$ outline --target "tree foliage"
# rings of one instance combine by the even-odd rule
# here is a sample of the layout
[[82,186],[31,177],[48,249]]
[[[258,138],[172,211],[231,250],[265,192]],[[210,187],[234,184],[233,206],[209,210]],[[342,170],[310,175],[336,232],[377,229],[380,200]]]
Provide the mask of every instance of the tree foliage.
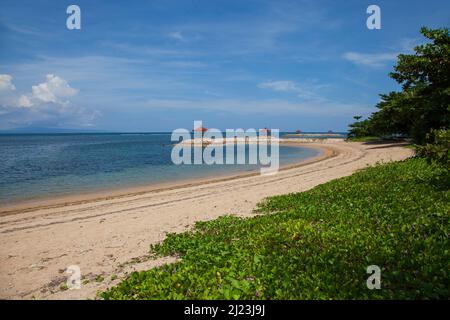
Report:
[[414,47],[415,54],[400,54],[394,70],[388,75],[401,85],[403,91],[381,94],[381,100],[376,106],[379,110],[371,115],[367,120],[357,122],[351,125],[350,136],[371,135],[383,135],[402,134],[410,136],[416,143],[423,144],[426,140],[426,136],[432,129],[447,128],[450,122],[450,38],[448,29],[434,29],[422,28],[421,32],[430,42]]

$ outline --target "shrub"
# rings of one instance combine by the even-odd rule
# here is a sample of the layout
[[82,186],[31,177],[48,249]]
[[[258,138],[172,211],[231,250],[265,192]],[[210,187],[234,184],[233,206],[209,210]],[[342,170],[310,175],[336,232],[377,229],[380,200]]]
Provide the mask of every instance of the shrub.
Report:
[[423,146],[417,146],[417,152],[418,156],[426,158],[430,162],[436,162],[441,164],[449,168],[450,166],[450,130],[442,129],[438,130],[432,130],[427,136],[427,140],[431,142]]

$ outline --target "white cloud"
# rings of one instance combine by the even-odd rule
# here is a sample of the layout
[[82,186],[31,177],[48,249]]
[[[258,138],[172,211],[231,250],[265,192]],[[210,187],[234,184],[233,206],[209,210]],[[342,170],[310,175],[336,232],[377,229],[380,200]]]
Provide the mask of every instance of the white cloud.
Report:
[[177,32],[172,32],[167,35],[172,38],[180,41],[184,41],[186,40],[185,38],[180,31],[175,31]]
[[292,91],[298,91],[299,89],[298,84],[294,82],[290,81],[286,81],[284,80],[282,81],[271,81],[262,83],[258,85],[258,87],[263,88],[271,89],[275,91],[285,91],[283,92]]
[[60,98],[76,95],[77,90],[70,87],[66,80],[52,74],[48,74],[46,77],[47,81],[32,87],[32,98],[40,100],[44,102],[51,102],[55,103],[59,101],[59,97]]
[[0,91],[5,91],[14,90],[16,89],[14,85],[13,83],[12,85],[12,76],[11,76],[7,74],[0,74]]
[[[100,115],[98,111],[94,110],[90,110],[73,104],[68,98],[77,94],[78,90],[71,87],[66,80],[56,75],[48,74],[45,82],[31,86],[31,92],[27,94],[21,94],[10,91],[5,94],[0,95],[0,114],[2,115],[0,123],[0,127],[6,128],[27,125],[32,125],[53,126],[51,127],[66,126],[75,127],[92,125],[94,120]],[[12,86],[11,80],[12,76],[2,77],[3,84],[8,83]]]
[[324,100],[318,92],[321,89],[328,86],[327,85],[319,84],[310,84],[306,83],[304,84],[300,84],[296,82],[287,80],[281,80],[277,81],[269,81],[258,84],[258,87],[264,89],[268,89],[279,92],[292,92],[296,94],[300,98],[307,100]]
[[21,95],[18,100],[18,105],[19,107],[23,107],[28,108],[32,106],[33,104],[30,100],[26,95]]
[[289,115],[308,115],[331,116],[352,116],[355,114],[368,114],[373,111],[371,106],[357,103],[343,103],[335,100],[331,100],[323,95],[323,89],[330,87],[330,85],[308,81],[303,84],[288,80],[282,80],[278,81],[269,81],[258,84],[258,87],[279,92],[294,93],[300,98],[300,101],[288,101],[268,100],[261,102],[254,102],[249,104],[255,106],[255,110],[268,114],[280,112]]
[[143,106],[148,108],[168,110],[173,109],[196,110],[201,110],[211,112],[229,112],[241,115],[252,115],[256,114],[273,115],[282,115],[297,116],[306,115],[341,116],[352,116],[355,114],[366,114],[373,110],[368,106],[355,104],[325,101],[292,102],[278,99],[258,100],[219,99],[200,100],[163,99],[152,99],[146,101]]
[[347,52],[343,54],[343,58],[351,62],[359,65],[363,65],[371,67],[380,67],[384,66],[388,62],[396,60],[398,53],[378,53],[374,54],[364,53],[351,52]]

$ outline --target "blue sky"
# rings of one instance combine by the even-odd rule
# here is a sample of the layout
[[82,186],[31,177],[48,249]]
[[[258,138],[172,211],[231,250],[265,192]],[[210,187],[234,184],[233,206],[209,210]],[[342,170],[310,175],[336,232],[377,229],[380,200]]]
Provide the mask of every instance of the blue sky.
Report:
[[[450,2],[441,0],[415,1],[255,1],[232,0],[180,1],[165,0],[143,1],[20,1],[2,0],[0,14],[0,129],[29,126],[79,128],[124,131],[170,131],[176,128],[191,128],[194,120],[203,120],[205,126],[219,128],[255,128],[268,127],[286,130],[322,131],[326,130],[345,131],[353,116],[370,114],[379,98],[378,94],[399,88],[387,75],[392,69],[397,54],[411,52],[412,48],[423,41],[419,31],[420,27],[450,27]],[[66,25],[66,9],[71,3],[81,7],[81,30],[67,30]],[[369,30],[366,26],[367,6],[376,3],[381,9],[381,30]]]

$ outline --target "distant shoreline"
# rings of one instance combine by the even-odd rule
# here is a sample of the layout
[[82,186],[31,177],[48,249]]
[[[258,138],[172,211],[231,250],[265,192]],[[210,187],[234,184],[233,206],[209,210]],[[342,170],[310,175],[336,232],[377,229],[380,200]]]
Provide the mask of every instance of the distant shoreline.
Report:
[[[169,135],[173,132],[169,131],[138,131],[134,132],[120,131],[84,131],[82,130],[78,131],[70,129],[65,130],[63,128],[62,130],[46,131],[24,131],[4,130],[0,130],[0,136],[3,135],[62,135],[60,134],[67,135],[105,135],[110,134],[114,135],[127,134],[133,135],[134,134],[167,134]],[[285,136],[296,136],[300,135],[309,136],[322,136],[333,135],[340,136],[344,137],[348,132],[337,132],[333,133],[319,132],[305,132],[298,134],[294,132],[288,131],[279,131],[280,135]]]

